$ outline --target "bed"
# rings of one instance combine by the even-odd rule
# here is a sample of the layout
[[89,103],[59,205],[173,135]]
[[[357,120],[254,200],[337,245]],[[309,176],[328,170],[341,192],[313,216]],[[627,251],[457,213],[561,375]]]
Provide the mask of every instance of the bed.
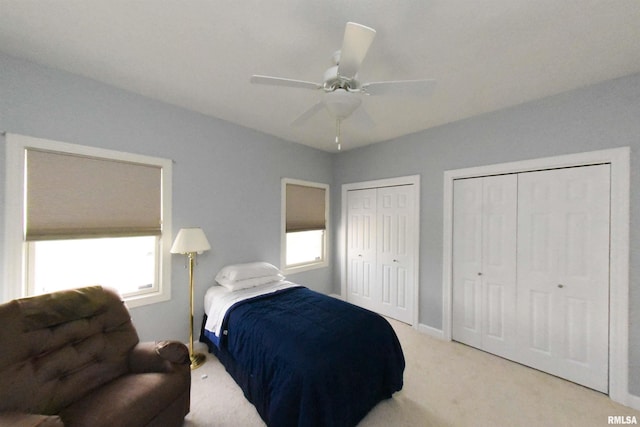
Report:
[[243,391],[268,426],[354,426],[379,402],[390,397],[402,388],[405,363],[401,346],[390,324],[381,316],[338,299],[315,292],[305,287],[285,280],[276,267],[266,263],[250,263],[224,267],[216,277],[217,285],[210,288],[205,295],[205,312],[200,339],[221,362]]

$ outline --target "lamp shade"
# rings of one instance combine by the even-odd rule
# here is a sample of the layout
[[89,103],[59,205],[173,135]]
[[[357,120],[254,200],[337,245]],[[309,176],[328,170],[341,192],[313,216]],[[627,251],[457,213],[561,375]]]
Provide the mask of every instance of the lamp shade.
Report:
[[196,252],[197,253],[201,253],[210,249],[210,245],[202,229],[198,227],[189,227],[180,229],[170,250],[171,253],[178,254],[184,254]]

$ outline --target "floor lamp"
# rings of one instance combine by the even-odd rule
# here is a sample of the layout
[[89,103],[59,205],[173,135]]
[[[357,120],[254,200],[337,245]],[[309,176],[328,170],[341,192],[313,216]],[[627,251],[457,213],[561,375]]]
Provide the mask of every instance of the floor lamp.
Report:
[[206,356],[201,353],[194,353],[193,346],[194,289],[193,272],[196,256],[211,248],[209,243],[202,229],[195,227],[185,228],[180,229],[171,248],[170,252],[174,254],[181,254],[186,255],[188,259],[189,277],[190,303],[189,351],[191,363],[191,369],[195,369],[202,365],[206,360]]

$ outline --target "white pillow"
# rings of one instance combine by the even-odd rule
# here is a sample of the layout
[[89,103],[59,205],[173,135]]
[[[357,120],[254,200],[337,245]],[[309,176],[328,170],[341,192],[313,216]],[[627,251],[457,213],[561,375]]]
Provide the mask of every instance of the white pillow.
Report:
[[226,266],[219,271],[216,276],[215,281],[221,284],[236,281],[278,275],[283,273],[278,268],[273,265],[266,262],[254,262],[249,263],[230,265]]
[[247,279],[241,280],[235,280],[221,279],[218,283],[231,291],[234,291],[254,287],[265,284],[280,281],[284,279],[284,275],[278,274],[277,275],[267,276]]

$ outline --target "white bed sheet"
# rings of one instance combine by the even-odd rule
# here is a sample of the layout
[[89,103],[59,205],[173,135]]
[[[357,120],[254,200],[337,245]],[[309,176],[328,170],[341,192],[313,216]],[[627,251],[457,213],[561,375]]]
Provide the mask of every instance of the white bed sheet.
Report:
[[284,280],[250,288],[232,291],[222,286],[218,285],[213,286],[208,289],[205,295],[204,302],[205,313],[207,314],[207,320],[205,324],[205,329],[214,333],[216,337],[220,338],[222,324],[226,313],[232,305],[238,302],[261,295],[273,293],[280,290],[295,287],[300,287],[300,285]]

